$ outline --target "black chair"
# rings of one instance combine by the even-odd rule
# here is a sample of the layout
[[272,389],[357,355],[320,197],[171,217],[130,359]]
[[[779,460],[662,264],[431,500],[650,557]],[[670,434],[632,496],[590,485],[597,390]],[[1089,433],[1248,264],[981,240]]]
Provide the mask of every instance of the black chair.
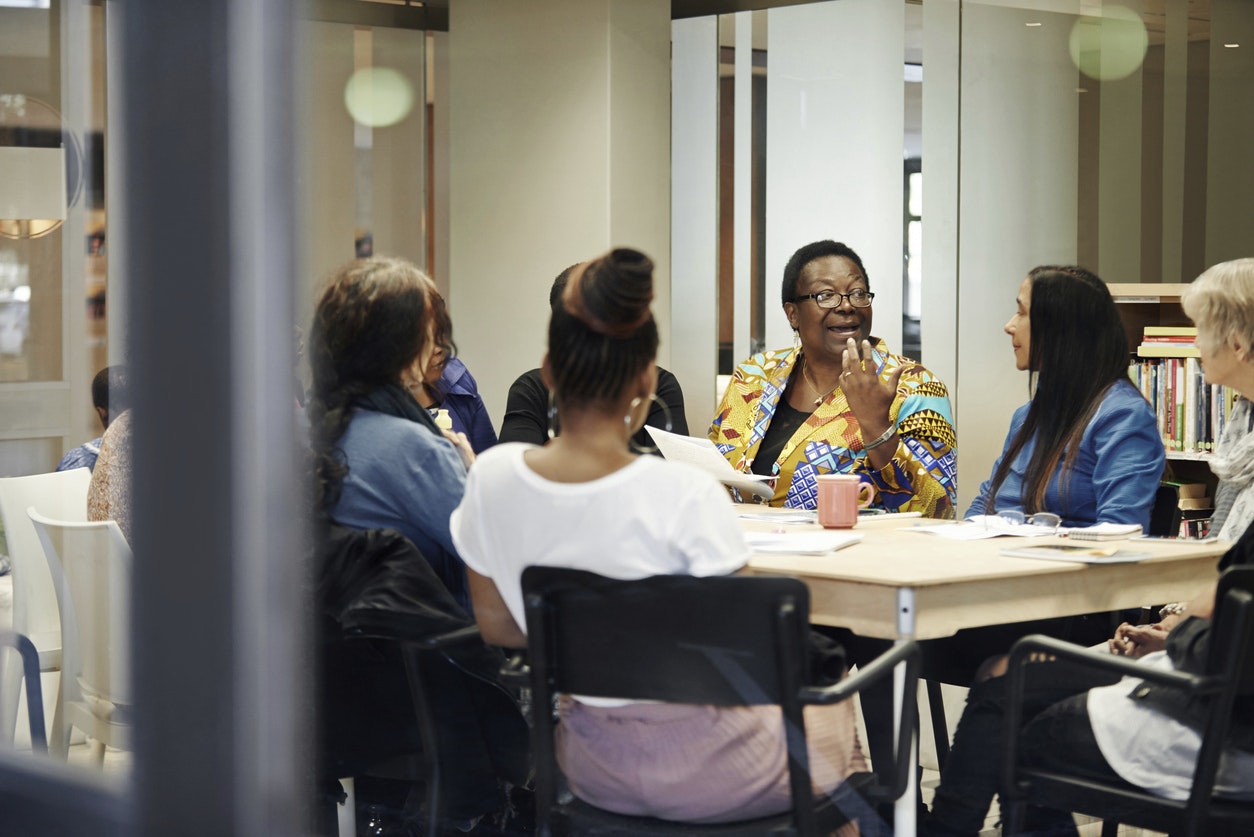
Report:
[[[1007,836],[1020,832],[1027,803],[1072,810],[1104,819],[1103,835],[1112,835],[1119,822],[1176,835],[1254,834],[1254,803],[1229,800],[1213,795],[1214,782],[1238,697],[1242,711],[1249,711],[1254,690],[1254,663],[1249,658],[1254,649],[1254,567],[1243,566],[1227,569],[1220,578],[1212,642],[1204,676],[1174,671],[1149,670],[1129,659],[1091,651],[1042,636],[1027,637],[1015,644],[1010,657],[1003,778]],[[1025,678],[1022,665],[1029,654],[1042,652],[1099,670],[1137,677],[1151,682],[1179,688],[1202,707],[1202,742],[1190,795],[1186,801],[1171,801],[1124,785],[1116,786],[1052,771],[1024,767],[1019,764],[1018,732],[1021,728]]]
[[[849,698],[867,684],[889,676],[898,663],[905,663],[905,694],[912,695],[917,687],[918,647],[912,642],[903,643],[830,688],[807,686],[809,591],[799,579],[783,577],[720,577],[658,576],[636,581],[611,580],[587,571],[529,566],[522,576],[530,656],[530,679],[535,707],[548,707],[556,693],[727,706],[776,704],[782,709],[793,809],[777,816],[727,824],[697,825],[615,814],[573,798],[559,800],[553,717],[537,710],[532,736],[536,767],[537,835],[810,835],[828,832],[848,820],[833,799],[813,799],[802,708],[806,704],[831,704]],[[877,774],[858,774],[849,781],[870,804],[897,799],[906,788],[916,727],[915,700],[904,700],[895,764],[877,766]]]
[[323,831],[330,833],[336,808],[328,803],[344,799],[337,779],[369,777],[398,782],[403,790],[422,784],[424,825],[428,834],[447,833],[458,824],[506,806],[505,785],[524,786],[530,777],[529,730],[517,701],[497,679],[504,657],[499,650],[485,646],[471,617],[455,602],[413,543],[395,531],[327,527],[318,543],[316,600],[320,618],[317,627],[319,796]]
[[[358,634],[338,641],[339,648],[327,651],[327,660],[357,659],[346,667],[336,666],[326,674],[332,678],[362,674],[361,659],[367,660],[368,682],[381,687],[372,695],[362,694],[372,689],[334,690],[334,694],[352,694],[347,702],[337,701],[327,708],[331,727],[327,749],[336,761],[332,773],[348,775],[379,770],[379,755],[389,751],[377,738],[393,738],[399,750],[408,749],[401,732],[405,726],[415,725],[422,745],[410,760],[400,751],[382,763],[394,770],[418,772],[423,785],[422,833],[435,835],[452,831],[451,822],[473,819],[491,808],[499,777],[508,777],[519,786],[529,779],[527,724],[514,701],[499,684],[480,681],[480,687],[468,688],[466,680],[478,677],[460,665],[453,654],[483,646],[478,629],[472,626],[423,640],[398,640],[395,636]],[[402,676],[411,716],[399,724],[378,722],[398,717],[394,701],[394,678],[390,671]],[[473,746],[493,757],[502,752],[518,755],[507,762],[465,759],[465,754]],[[474,712],[450,711],[439,695],[457,694]]]
[[[8,646],[16,650],[21,657],[23,677],[25,684],[32,751],[47,752],[47,743],[38,651],[29,638],[22,634],[10,631],[0,631],[0,645]],[[0,676],[5,669],[0,666]]]

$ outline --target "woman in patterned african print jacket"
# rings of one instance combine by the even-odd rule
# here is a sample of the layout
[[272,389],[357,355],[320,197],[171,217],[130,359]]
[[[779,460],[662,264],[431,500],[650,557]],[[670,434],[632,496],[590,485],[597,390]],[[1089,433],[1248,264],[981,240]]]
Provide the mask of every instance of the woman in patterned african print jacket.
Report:
[[709,436],[736,470],[778,478],[772,505],[806,509],[816,506],[815,476],[827,473],[855,473],[878,490],[873,505],[891,512],[917,511],[928,517],[953,518],[956,495],[955,431],[946,386],[923,366],[907,358],[889,353],[883,342],[871,336],[873,296],[860,257],[845,244],[822,240],[798,249],[784,270],[782,304],[800,343],[796,348],[760,353],[738,366],[711,426]]

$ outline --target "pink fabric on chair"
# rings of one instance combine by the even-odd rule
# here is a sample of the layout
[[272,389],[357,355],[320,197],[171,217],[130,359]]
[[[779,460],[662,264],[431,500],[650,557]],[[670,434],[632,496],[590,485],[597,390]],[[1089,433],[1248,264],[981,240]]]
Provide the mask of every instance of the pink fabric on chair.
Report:
[[[619,813],[695,823],[736,821],[780,813],[792,806],[780,710],[777,706],[723,707],[640,703],[610,708],[590,706],[564,695],[559,702],[561,721],[557,729],[557,757],[574,793],[585,802]],[[857,736],[852,701],[829,706],[808,706],[804,710],[813,785],[818,794],[833,789],[851,773],[868,769]],[[842,835],[858,834],[852,824],[836,832]]]

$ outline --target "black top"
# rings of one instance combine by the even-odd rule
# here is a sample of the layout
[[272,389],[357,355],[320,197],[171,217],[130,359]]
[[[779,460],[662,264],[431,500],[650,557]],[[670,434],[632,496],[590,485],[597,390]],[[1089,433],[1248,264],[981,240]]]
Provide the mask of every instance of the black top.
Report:
[[774,476],[776,463],[784,447],[800,427],[810,416],[813,412],[801,412],[788,403],[786,390],[780,397],[775,413],[770,422],[751,467],[753,473],[762,476]]
[[[533,369],[519,376],[510,388],[499,437],[500,442],[524,442],[543,446],[549,439],[549,393],[542,380],[540,369]],[[668,417],[662,403],[669,409],[671,432],[688,435],[682,390],[675,375],[658,366],[657,400],[652,401],[645,425],[666,429]],[[644,448],[653,448],[652,440],[643,428],[634,437],[635,444]],[[559,431],[556,415],[553,419],[555,433]]]

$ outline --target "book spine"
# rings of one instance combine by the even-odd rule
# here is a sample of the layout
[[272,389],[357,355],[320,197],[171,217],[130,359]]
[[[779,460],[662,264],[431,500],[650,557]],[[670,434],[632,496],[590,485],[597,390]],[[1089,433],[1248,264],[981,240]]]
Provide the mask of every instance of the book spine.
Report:
[[1199,448],[1198,443],[1198,424],[1197,420],[1198,400],[1198,388],[1197,361],[1193,358],[1187,358],[1184,362],[1184,375],[1182,381],[1182,388],[1184,392],[1184,413],[1185,419],[1183,433],[1183,450],[1196,452]]
[[1175,389],[1176,424],[1174,434],[1175,446],[1174,451],[1184,451],[1184,427],[1187,415],[1185,404],[1185,396],[1187,388],[1185,382],[1185,371],[1182,359],[1173,358]]

